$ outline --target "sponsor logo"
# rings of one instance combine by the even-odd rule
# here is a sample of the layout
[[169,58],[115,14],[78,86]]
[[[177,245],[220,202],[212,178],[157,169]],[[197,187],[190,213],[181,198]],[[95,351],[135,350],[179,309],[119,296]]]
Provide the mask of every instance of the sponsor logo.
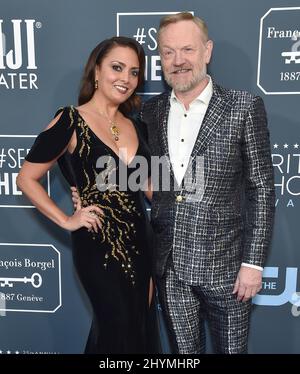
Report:
[[[27,203],[28,201],[17,187],[16,183],[16,179],[23,162],[30,149],[36,135],[0,135],[0,139],[1,143],[0,148],[0,207],[14,207],[33,208],[35,207]],[[50,172],[48,172],[46,176],[41,180],[50,197]]]
[[261,18],[258,61],[257,85],[266,95],[287,94],[300,94],[299,84],[300,82],[300,27],[299,23],[300,13],[300,7],[286,7],[282,8],[272,8]]
[[1,315],[4,316],[7,311],[26,312],[54,313],[59,309],[62,304],[61,291],[61,262],[60,253],[52,244],[38,244],[0,243],[0,307]]
[[253,303],[257,305],[272,306],[280,306],[285,304],[289,302],[294,305],[299,298],[295,299],[295,295],[297,288],[297,275],[298,269],[294,267],[288,267],[285,269],[285,273],[277,267],[264,267],[262,289],[260,293],[253,298]]
[[37,69],[36,56],[35,35],[36,29],[41,27],[41,23],[37,22],[33,19],[14,19],[5,23],[1,18],[0,20],[0,89],[7,89],[34,90],[38,89],[38,76],[36,72]]

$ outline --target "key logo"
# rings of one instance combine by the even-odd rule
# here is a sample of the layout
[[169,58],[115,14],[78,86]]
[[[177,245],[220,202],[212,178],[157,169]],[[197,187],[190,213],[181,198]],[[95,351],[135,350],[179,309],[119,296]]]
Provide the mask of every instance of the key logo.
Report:
[[61,289],[61,258],[60,253],[52,244],[31,244],[9,243],[0,243],[0,315],[5,316],[7,311],[24,312],[33,312],[54,313],[59,309],[62,304]]
[[260,33],[258,62],[257,85],[266,95],[291,94],[300,94],[300,29],[299,25],[300,13],[300,7],[285,7],[281,8],[271,8],[262,16],[260,24]]

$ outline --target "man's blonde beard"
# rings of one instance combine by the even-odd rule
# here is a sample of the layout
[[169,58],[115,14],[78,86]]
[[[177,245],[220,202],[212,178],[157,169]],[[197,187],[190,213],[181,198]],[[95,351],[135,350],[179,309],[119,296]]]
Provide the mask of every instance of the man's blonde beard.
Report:
[[192,77],[189,82],[181,83],[177,82],[173,82],[171,77],[169,80],[170,74],[165,74],[164,68],[163,70],[165,79],[169,86],[174,89],[174,91],[185,93],[195,88],[199,83],[205,79],[207,74],[207,70],[205,66],[198,74],[192,76]]

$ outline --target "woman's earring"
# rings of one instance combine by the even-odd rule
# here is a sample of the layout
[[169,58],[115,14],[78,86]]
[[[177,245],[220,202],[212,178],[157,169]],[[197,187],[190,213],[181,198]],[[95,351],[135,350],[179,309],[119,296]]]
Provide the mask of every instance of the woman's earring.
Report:
[[97,89],[98,89],[98,80],[95,80],[94,84],[94,88]]

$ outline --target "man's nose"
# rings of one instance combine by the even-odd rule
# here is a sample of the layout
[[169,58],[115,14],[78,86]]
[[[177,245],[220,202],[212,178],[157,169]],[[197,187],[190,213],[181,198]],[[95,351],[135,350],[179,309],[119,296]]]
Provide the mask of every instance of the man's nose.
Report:
[[179,66],[183,64],[184,63],[184,59],[181,51],[176,51],[174,57],[174,65]]

